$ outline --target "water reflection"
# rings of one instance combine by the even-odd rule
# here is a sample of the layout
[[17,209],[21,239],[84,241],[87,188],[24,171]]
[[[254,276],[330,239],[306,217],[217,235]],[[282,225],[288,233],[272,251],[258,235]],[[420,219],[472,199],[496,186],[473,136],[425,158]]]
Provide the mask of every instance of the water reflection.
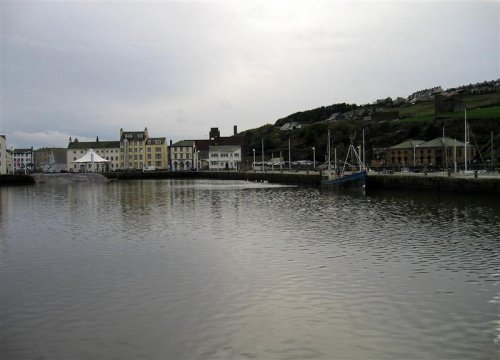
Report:
[[0,293],[0,347],[7,358],[188,358],[357,358],[412,359],[431,358],[486,359],[499,351],[498,272],[500,265],[500,204],[486,199],[395,193],[324,194],[317,189],[275,186],[270,184],[223,181],[153,181],[94,184],[38,185],[31,188],[1,188]]

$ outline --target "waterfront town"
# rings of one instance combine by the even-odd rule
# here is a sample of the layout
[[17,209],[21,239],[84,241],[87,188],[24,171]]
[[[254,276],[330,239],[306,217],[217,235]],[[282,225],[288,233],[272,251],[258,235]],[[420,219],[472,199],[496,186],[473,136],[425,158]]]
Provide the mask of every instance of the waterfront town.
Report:
[[[151,137],[147,128],[141,131],[126,131],[120,128],[120,140],[112,141],[102,141],[97,137],[94,142],[85,142],[69,138],[68,148],[42,148],[38,149],[28,148],[16,149],[8,147],[5,135],[0,136],[0,147],[2,164],[0,168],[1,174],[44,172],[110,172],[122,170],[140,170],[144,171],[159,170],[177,171],[194,170],[238,170],[245,169],[246,165],[242,164],[242,149],[245,149],[245,138],[237,135],[235,126],[235,134],[229,137],[221,137],[219,128],[211,128],[209,140],[185,140],[167,143],[166,137]],[[411,139],[387,148],[374,149],[377,158],[371,161],[372,165],[403,166],[429,166],[446,163],[453,164],[459,163],[463,164],[466,158],[473,159],[478,151],[473,147],[468,147],[466,156],[464,142],[454,139],[440,137],[429,141]],[[77,161],[91,151],[106,161],[92,163],[88,161]],[[309,166],[314,169],[321,164],[314,159],[302,161],[298,161],[295,165]],[[268,166],[283,164],[283,158],[277,156],[274,161],[266,155],[265,159]]]
[[[28,144],[20,149],[9,145],[8,134],[0,134],[0,174],[18,174],[38,172],[112,172],[130,170],[136,171],[247,170],[260,166],[282,166],[313,170],[325,166],[327,146],[319,143],[318,135],[312,141],[317,143],[306,148],[302,143],[300,149],[291,149],[290,137],[310,137],[307,129],[318,129],[323,132],[338,124],[354,122],[368,126],[390,122],[419,120],[424,126],[429,119],[419,119],[420,113],[414,119],[409,109],[419,106],[419,111],[426,107],[434,122],[441,118],[442,132],[430,137],[429,132],[415,131],[415,127],[408,131],[405,138],[395,137],[384,141],[397,142],[390,145],[373,144],[363,152],[363,159],[366,166],[377,169],[420,169],[437,167],[450,169],[454,171],[480,165],[494,170],[499,151],[495,151],[498,135],[491,131],[491,137],[481,146],[470,139],[467,130],[462,137],[445,136],[445,123],[447,114],[453,114],[448,120],[461,123],[461,116],[470,102],[476,104],[472,111],[481,111],[480,105],[492,111],[496,123],[500,101],[500,79],[444,90],[439,86],[414,92],[406,98],[376,100],[373,104],[351,108],[344,104],[294,114],[277,121],[272,131],[279,134],[280,140],[288,140],[288,149],[276,144],[264,147],[264,135],[260,138],[250,130],[239,133],[236,125],[229,131],[221,129],[227,136],[222,136],[220,128],[212,127],[207,139],[185,139],[175,142],[162,134],[151,134],[146,126],[142,129],[118,129],[116,138],[103,140],[96,135],[95,141],[81,141],[77,138],[69,137],[67,147],[44,147],[36,149]],[[318,121],[297,121],[308,113],[309,118],[319,117],[316,110],[321,110],[322,114]],[[93,161],[94,154],[99,157],[100,161]],[[345,108],[341,113],[338,108]]]

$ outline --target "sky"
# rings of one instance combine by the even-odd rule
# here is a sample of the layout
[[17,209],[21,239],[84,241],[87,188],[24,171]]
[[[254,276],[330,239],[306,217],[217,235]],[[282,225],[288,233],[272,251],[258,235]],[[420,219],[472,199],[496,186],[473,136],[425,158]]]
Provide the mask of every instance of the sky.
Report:
[[249,1],[19,1],[1,0],[0,5],[0,134],[6,135],[8,147],[67,147],[69,136],[83,141],[118,140],[120,128],[131,131],[148,129],[150,136],[176,141],[184,139],[207,139],[210,127],[218,127],[222,136],[232,136],[234,124],[241,131],[256,128],[297,112],[342,102],[364,104],[388,97],[405,97],[418,90],[439,86],[443,89],[500,78],[500,1],[411,0],[403,1],[277,0]]

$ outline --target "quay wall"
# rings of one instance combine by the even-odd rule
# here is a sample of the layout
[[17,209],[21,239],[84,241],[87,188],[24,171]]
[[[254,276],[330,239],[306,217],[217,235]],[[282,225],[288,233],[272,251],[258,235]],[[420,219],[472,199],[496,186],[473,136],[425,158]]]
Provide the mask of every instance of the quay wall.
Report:
[[[403,190],[469,194],[500,195],[500,176],[452,176],[442,176],[418,174],[374,174],[370,173],[367,180],[367,190],[371,191],[382,190]],[[242,172],[226,171],[212,172],[208,171],[196,172],[124,172],[103,174],[109,179],[118,180],[151,179],[209,179],[234,180],[263,181],[273,183],[307,186],[320,186],[320,175],[316,172],[303,173],[297,172]],[[0,175],[0,186],[10,186],[33,185],[37,182],[73,182],[77,181],[98,182],[106,181],[102,175],[98,174],[45,174],[23,175]]]
[[30,175],[18,174],[20,175],[0,175],[0,186],[15,186],[34,185],[35,183],[35,179]]
[[449,193],[500,195],[500,177],[480,177],[466,176],[462,177],[456,176],[436,176],[419,174],[415,175],[393,175],[369,174],[366,185],[368,190],[400,190],[427,191]]
[[104,174],[107,178],[121,180],[144,179],[210,179],[233,180],[264,181],[275,183],[312,186],[319,186],[320,182],[320,178],[318,173],[309,173],[265,172],[246,172],[224,171],[212,172],[214,171],[204,171],[198,172],[194,171],[178,172],[125,172]]

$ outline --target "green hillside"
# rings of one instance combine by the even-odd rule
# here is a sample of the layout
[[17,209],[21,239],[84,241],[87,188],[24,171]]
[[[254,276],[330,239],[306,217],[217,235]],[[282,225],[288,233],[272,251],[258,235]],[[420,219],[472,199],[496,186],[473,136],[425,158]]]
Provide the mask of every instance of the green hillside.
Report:
[[[443,129],[446,136],[462,140],[464,135],[464,111],[436,114],[433,100],[409,105],[383,106],[382,112],[393,113],[398,111],[399,115],[395,120],[369,121],[356,119],[325,122],[333,113],[356,110],[368,112],[381,105],[337,104],[295,113],[276,121],[275,125],[267,125],[244,132],[247,144],[247,156],[253,156],[252,148],[260,155],[263,139],[266,159],[272,156],[278,157],[281,151],[284,158],[288,158],[288,144],[290,140],[292,160],[312,159],[314,146],[317,161],[324,160],[327,147],[327,134],[330,129],[332,146],[337,149],[337,156],[343,156],[353,137],[355,143],[361,144],[361,135],[364,130],[367,159],[371,157],[372,149],[376,147],[389,147],[409,139],[430,140],[443,135]],[[467,117],[472,135],[472,141],[481,149],[488,149],[492,133],[495,139],[496,154],[500,156],[500,92],[463,96],[462,100],[467,108]],[[299,129],[284,131],[279,129],[283,125],[292,121],[303,125]]]

